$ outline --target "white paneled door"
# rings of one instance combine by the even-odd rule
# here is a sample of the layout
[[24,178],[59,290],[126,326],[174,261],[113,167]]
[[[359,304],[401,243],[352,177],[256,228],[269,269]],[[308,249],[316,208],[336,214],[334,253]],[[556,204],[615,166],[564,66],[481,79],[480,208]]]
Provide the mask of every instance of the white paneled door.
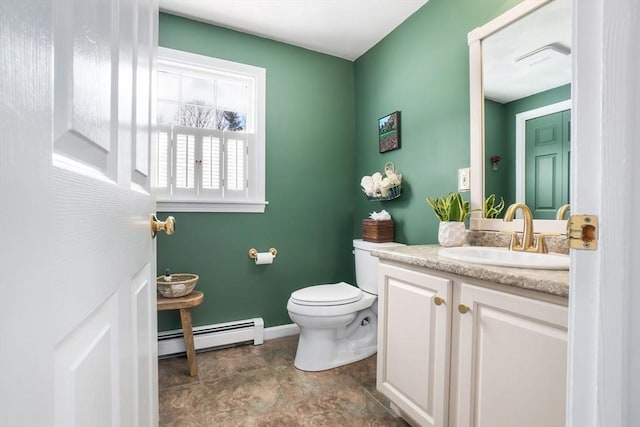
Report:
[[155,245],[150,232],[150,217],[155,209],[149,178],[149,142],[152,135],[152,78],[154,49],[157,42],[158,0],[4,0],[0,5],[3,23],[0,29],[0,139],[0,267],[3,278],[0,283],[0,426],[154,426],[158,424],[155,289]]

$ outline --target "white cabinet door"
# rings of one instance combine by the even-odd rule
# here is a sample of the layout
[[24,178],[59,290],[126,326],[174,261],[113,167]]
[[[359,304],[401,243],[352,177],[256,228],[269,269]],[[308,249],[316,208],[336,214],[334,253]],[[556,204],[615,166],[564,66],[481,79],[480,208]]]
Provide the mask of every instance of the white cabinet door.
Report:
[[156,207],[150,191],[148,146],[151,134],[150,97],[158,12],[156,0],[6,0],[0,3],[0,12],[5,19],[0,32],[0,87],[4,99],[0,106],[0,124],[4,132],[0,146],[0,211],[3,287],[0,308],[0,323],[2,328],[0,425],[10,426],[157,426],[157,357],[155,292],[155,245],[151,237],[149,220]]
[[[379,292],[378,353],[377,382],[378,389],[398,406],[403,413],[422,426],[447,426],[448,397],[450,332],[450,304],[452,292],[452,284],[450,280],[411,270],[380,263]],[[436,297],[442,298],[439,305],[435,304]]]
[[462,315],[456,306],[453,321],[458,330],[457,343],[458,360],[452,376],[452,400],[456,426],[493,427],[560,427],[565,425],[567,326],[568,314],[567,307],[464,283],[460,283],[456,291],[456,304],[463,304],[470,310]]

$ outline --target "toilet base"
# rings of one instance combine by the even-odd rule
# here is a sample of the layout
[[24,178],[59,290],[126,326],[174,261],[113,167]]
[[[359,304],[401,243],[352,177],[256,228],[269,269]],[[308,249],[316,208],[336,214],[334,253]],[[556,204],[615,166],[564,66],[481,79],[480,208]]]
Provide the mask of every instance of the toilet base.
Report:
[[330,369],[359,361],[371,356],[377,352],[377,316],[370,308],[357,313],[355,320],[344,327],[324,329],[316,329],[300,327],[300,335],[294,365],[298,369],[305,371],[320,371]]

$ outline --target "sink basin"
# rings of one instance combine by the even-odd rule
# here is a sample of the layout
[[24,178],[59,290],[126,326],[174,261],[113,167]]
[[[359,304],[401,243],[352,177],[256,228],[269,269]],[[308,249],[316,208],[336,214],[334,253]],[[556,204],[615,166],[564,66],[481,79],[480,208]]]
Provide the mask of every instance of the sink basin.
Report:
[[497,266],[522,268],[554,270],[569,270],[569,255],[553,253],[545,254],[511,251],[506,248],[475,246],[464,246],[458,247],[443,248],[439,250],[438,255],[444,258],[460,261]]

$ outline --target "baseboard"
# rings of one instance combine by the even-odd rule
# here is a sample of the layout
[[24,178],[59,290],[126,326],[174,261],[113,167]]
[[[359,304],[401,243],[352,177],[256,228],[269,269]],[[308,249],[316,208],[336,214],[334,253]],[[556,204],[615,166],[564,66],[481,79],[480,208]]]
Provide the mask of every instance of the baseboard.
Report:
[[299,333],[299,327],[295,323],[270,327],[264,329],[264,339],[266,340],[280,338],[289,336],[298,335]]

